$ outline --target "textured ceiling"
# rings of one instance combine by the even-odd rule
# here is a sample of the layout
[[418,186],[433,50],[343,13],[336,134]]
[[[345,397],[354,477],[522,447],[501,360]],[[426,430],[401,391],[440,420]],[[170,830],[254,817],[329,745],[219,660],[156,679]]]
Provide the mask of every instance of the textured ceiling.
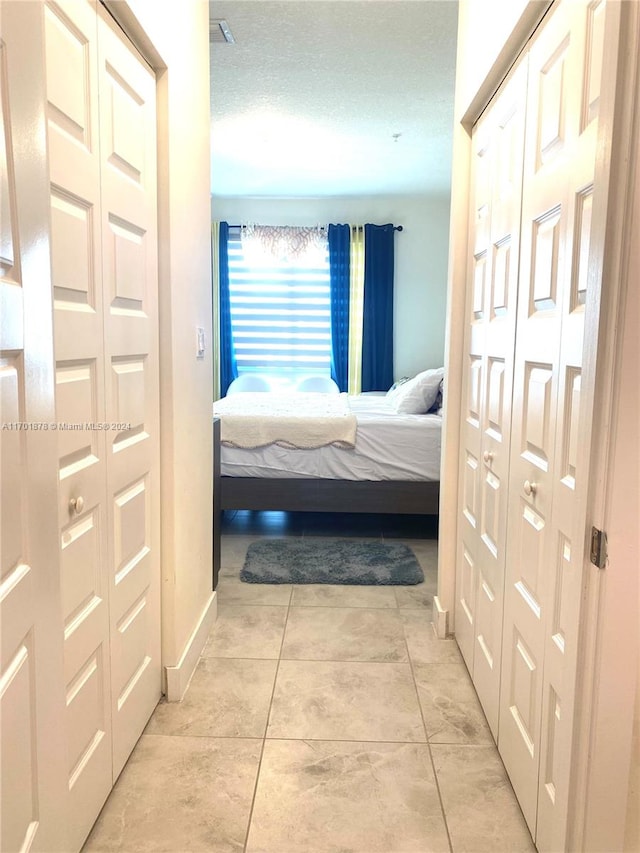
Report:
[[210,0],[210,17],[227,20],[236,44],[211,44],[211,102],[212,194],[227,196],[295,197],[431,193],[447,193],[450,178],[457,4],[454,0]]

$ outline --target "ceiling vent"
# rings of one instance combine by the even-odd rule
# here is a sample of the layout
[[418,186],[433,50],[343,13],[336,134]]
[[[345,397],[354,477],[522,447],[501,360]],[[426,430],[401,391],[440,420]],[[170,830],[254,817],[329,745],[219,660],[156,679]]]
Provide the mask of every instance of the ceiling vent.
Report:
[[209,40],[210,44],[221,43],[235,43],[235,40],[226,21],[221,19],[212,19],[209,23]]

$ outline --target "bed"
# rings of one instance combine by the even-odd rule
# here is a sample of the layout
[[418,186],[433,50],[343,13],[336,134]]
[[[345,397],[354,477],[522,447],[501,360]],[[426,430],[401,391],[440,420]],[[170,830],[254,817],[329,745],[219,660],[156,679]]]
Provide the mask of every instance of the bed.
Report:
[[[341,394],[329,401],[330,395],[294,395],[295,418],[281,407],[281,395],[255,393],[224,398],[214,404],[217,508],[221,510],[247,509],[436,515],[438,511],[441,433],[442,424],[441,405],[442,369],[426,371],[387,393],[372,393],[349,396]],[[311,438],[292,438],[295,419],[299,420],[312,397],[327,409],[327,418],[345,417],[353,428],[351,435],[345,424],[338,424],[335,441],[323,433]],[[279,417],[286,428],[279,440],[276,433],[264,433],[265,423],[270,430]],[[255,423],[247,428],[249,413],[254,413]],[[275,408],[273,416],[267,413],[273,401]]]

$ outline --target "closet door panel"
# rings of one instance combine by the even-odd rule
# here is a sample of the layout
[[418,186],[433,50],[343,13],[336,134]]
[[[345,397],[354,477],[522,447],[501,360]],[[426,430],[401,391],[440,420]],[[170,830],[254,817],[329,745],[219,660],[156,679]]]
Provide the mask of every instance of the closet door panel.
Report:
[[47,169],[46,165],[43,9],[40,4],[3,3],[0,24],[0,411],[3,419],[0,434],[0,707],[0,813],[0,850],[67,851],[65,754],[59,732],[64,729],[62,626],[57,550],[58,531],[55,515],[57,478],[53,396],[54,373],[51,361],[51,287],[49,259]]
[[154,76],[134,50],[121,39],[106,16],[99,20],[101,117],[103,273],[106,409],[107,475],[111,618],[112,708],[114,755],[113,775],[116,779],[160,697],[159,546],[159,410],[156,202],[156,125]]
[[[591,250],[591,235],[601,78],[604,44],[605,0],[594,0],[582,7],[573,24],[576,53],[571,84],[576,99],[570,116],[573,123],[571,169],[568,175],[568,250],[563,275],[564,284],[560,306],[562,331],[558,367],[558,415],[555,427],[556,464],[553,471],[548,576],[543,605],[546,612],[544,627],[544,672],[542,685],[541,740],[536,842],[541,852],[565,848],[574,723],[579,624],[586,536],[585,531],[587,476],[581,464],[580,442],[585,440],[585,430],[582,425],[591,421],[592,413],[583,391],[585,305],[588,286],[600,286],[588,273]],[[607,191],[601,183],[598,191]]]
[[585,487],[577,470],[581,418],[591,419],[581,399],[584,306],[589,250],[602,43],[603,2],[565,3],[558,5],[531,45],[524,177],[519,298],[510,489],[512,495],[507,546],[507,578],[505,608],[505,643],[499,748],[529,826],[540,850],[557,850],[565,847],[582,567],[584,553]]
[[530,50],[521,237],[519,300],[513,398],[513,433],[509,486],[510,498],[504,624],[503,690],[500,706],[499,748],[531,832],[535,836],[542,705],[542,676],[544,657],[544,594],[550,542],[549,534],[552,503],[551,473],[555,463],[555,436],[561,320],[559,301],[562,297],[563,271],[568,250],[568,196],[564,174],[569,165],[570,95],[568,63],[573,54],[569,4],[558,6]]
[[518,291],[519,238],[527,76],[527,62],[525,56],[498,95],[491,109],[494,159],[492,165],[490,235],[491,260],[486,302],[485,379],[482,406],[482,442],[481,509],[478,550],[478,597],[473,680],[494,737],[498,736],[498,728],[504,596],[504,575],[507,520],[514,344]]
[[54,308],[56,379],[56,418],[58,422],[58,508],[64,629],[67,764],[70,820],[69,837],[70,850],[80,848],[111,788],[112,766],[108,581],[105,548],[107,529],[104,485],[106,480],[106,445],[104,433],[99,427],[104,418],[103,315],[101,281],[100,175],[96,24],[95,3],[50,0],[44,6],[45,26],[49,163],[51,186],[51,260]]
[[468,327],[465,345],[468,358],[464,392],[467,401],[461,462],[461,535],[458,556],[458,587],[460,591],[456,619],[456,636],[494,736],[497,734],[502,624],[508,470],[511,409],[510,405],[517,296],[518,248],[527,64],[522,61],[501,89],[473,131],[472,185],[475,191],[470,214],[470,278],[467,309]]
[[469,216],[469,277],[466,305],[465,361],[462,390],[464,405],[460,462],[460,507],[457,564],[456,639],[469,671],[473,674],[473,662],[478,575],[477,568],[478,533],[480,519],[481,433],[485,361],[484,354],[486,335],[486,300],[489,256],[489,234],[491,171],[490,135],[487,123],[479,123],[473,131],[471,177],[472,197]]

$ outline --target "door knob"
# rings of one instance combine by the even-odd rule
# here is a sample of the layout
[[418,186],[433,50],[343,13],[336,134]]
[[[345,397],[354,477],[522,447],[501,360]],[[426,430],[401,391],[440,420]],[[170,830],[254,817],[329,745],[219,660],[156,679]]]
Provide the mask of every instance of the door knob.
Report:
[[534,481],[533,483],[528,480],[525,480],[524,485],[524,491],[527,496],[535,495],[537,491],[537,485]]
[[485,450],[483,454],[483,459],[485,463],[489,463],[493,460],[494,456],[493,452],[488,450]]
[[72,498],[69,502],[69,510],[71,514],[79,514],[83,511],[84,505],[84,500],[82,496],[75,497],[77,498]]

